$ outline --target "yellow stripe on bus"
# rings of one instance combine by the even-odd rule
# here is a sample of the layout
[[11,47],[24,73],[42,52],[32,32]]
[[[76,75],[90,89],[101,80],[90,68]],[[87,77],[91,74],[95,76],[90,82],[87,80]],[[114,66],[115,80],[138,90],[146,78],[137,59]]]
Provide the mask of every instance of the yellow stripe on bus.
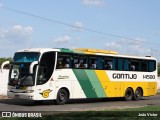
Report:
[[97,76],[104,90],[107,97],[123,97],[125,96],[125,92],[128,87],[130,87],[134,90],[132,91],[135,92],[135,90],[139,87],[143,89],[143,96],[146,96],[155,95],[157,91],[157,83],[155,82],[138,82],[132,81],[134,82],[124,81],[110,81],[110,80],[106,72],[107,71],[101,70],[95,70]]
[[90,52],[82,51],[86,54],[94,54],[96,53]]
[[106,73],[106,71],[102,70],[95,70],[97,76],[100,81],[101,84],[105,92],[106,96],[108,96],[107,93],[107,83],[109,82],[109,78]]

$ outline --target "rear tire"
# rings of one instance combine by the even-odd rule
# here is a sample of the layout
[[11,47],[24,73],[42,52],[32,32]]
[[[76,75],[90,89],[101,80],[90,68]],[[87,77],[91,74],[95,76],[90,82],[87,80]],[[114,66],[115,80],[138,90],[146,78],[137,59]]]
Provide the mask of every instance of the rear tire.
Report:
[[142,95],[142,90],[139,88],[137,88],[134,95],[134,100],[138,101],[139,100],[141,99]]
[[66,104],[69,98],[69,96],[66,90],[64,89],[60,89],[57,94],[56,103],[56,104],[61,105],[65,104],[65,102]]
[[134,94],[132,89],[131,88],[127,88],[125,94],[125,100],[127,101],[131,101],[133,98]]

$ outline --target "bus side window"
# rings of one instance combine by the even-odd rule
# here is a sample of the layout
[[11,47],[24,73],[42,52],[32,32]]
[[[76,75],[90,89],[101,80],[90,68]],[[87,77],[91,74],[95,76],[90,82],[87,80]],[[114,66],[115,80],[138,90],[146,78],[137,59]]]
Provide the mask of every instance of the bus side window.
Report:
[[78,58],[73,58],[73,68],[79,68]]
[[156,61],[152,60],[150,61],[149,61],[148,65],[149,63],[149,70],[147,71],[152,72],[156,70]]
[[83,55],[79,55],[79,68],[88,68],[88,57]]
[[98,68],[97,67],[97,58],[95,57],[90,57],[89,62],[89,68],[94,69]]
[[67,68],[71,68],[71,56],[68,54],[62,53],[58,53],[57,64],[56,68],[58,69]]
[[120,58],[118,60],[118,70],[123,70],[124,64],[123,60],[124,59]]
[[103,69],[103,61],[102,57],[98,57],[97,60],[97,69]]
[[119,58],[118,61],[118,70],[125,70],[125,71],[129,70],[129,63],[128,59],[124,58]]
[[104,61],[104,69],[107,70],[112,70],[113,64],[112,58],[105,58]]
[[135,71],[135,65],[131,65],[130,68],[131,71]]
[[70,68],[70,58],[65,58],[64,61],[64,68]]
[[129,64],[130,69],[128,70],[133,71],[140,71],[141,67],[140,69],[141,65],[140,67],[140,61],[138,60],[130,60],[130,66]]
[[56,70],[57,69],[63,68],[62,67],[62,58],[58,57],[57,60]]
[[129,69],[129,64],[127,63],[129,63],[128,59],[124,59],[123,63],[124,67],[123,65],[123,70],[128,71]]
[[147,72],[148,70],[147,71],[148,65],[146,60],[142,60],[144,61],[141,61],[141,71]]
[[135,66],[133,62],[131,61],[129,61],[129,70],[131,71],[135,71]]

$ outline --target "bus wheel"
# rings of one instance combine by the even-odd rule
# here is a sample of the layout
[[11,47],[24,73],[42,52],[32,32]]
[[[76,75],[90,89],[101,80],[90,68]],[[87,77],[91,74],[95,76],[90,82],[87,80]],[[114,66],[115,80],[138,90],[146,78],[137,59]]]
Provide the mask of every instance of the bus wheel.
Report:
[[133,99],[133,94],[134,96],[133,90],[131,88],[127,88],[127,89],[125,93],[125,100],[128,101],[129,101]]
[[140,100],[142,96],[142,90],[139,88],[137,88],[134,95],[134,100]]
[[56,104],[61,105],[65,104],[68,100],[69,99],[68,96],[69,98],[67,91],[64,89],[60,89],[57,94],[56,103]]

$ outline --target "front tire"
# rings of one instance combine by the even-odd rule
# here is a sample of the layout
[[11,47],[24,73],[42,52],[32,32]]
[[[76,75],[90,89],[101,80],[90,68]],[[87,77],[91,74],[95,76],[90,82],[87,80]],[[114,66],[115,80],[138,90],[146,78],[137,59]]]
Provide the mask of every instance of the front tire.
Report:
[[61,105],[65,104],[65,102],[66,104],[69,98],[69,96],[66,90],[64,89],[60,89],[57,94],[56,103],[56,104]]
[[125,94],[125,100],[127,101],[131,101],[133,98],[134,94],[132,89],[131,88],[127,88]]
[[139,88],[137,88],[134,95],[134,100],[138,101],[139,100],[141,99],[142,95],[142,90]]

